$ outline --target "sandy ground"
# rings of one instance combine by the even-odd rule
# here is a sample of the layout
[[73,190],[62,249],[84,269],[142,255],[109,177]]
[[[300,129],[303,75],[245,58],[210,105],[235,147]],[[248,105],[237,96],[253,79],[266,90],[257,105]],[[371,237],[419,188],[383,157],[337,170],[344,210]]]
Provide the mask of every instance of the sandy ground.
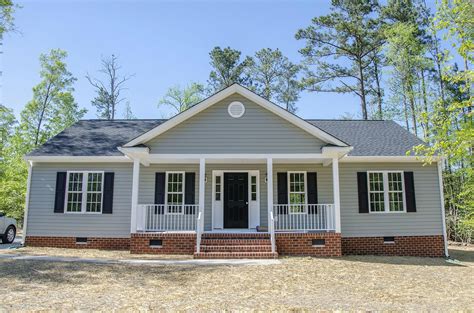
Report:
[[[404,310],[417,311],[435,310],[439,311],[474,310],[474,249],[470,247],[452,247],[451,254],[459,262],[447,262],[443,259],[403,257],[352,256],[339,258],[281,258],[281,264],[256,266],[196,266],[184,265],[148,266],[108,265],[17,260],[0,260],[0,283],[3,289],[0,298],[0,311],[21,310],[56,310],[107,311],[114,309],[119,311],[146,310],[184,311],[231,310],[353,310]],[[92,250],[79,250],[27,248],[14,251],[28,254],[37,253],[71,256],[118,258],[130,258],[131,254]]]

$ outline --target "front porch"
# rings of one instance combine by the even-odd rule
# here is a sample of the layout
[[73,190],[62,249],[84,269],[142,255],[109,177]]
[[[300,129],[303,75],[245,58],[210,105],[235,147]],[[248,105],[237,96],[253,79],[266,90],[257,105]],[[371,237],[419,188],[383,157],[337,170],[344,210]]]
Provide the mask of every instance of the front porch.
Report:
[[[278,238],[288,238],[283,234],[294,233],[303,238],[322,237],[326,234],[336,234],[340,238],[339,181],[338,155],[310,154],[297,154],[268,157],[252,155],[248,156],[231,155],[222,156],[203,155],[199,158],[188,155],[163,156],[159,154],[145,158],[134,158],[132,200],[132,219],[131,228],[132,238],[142,238],[142,245],[152,245],[153,238],[166,238],[160,243],[185,240],[192,241],[193,251],[199,256],[211,249],[219,250],[202,244],[211,235],[223,235],[230,239],[241,240],[250,234],[268,239],[268,252],[276,255],[278,248]],[[236,248],[246,252],[253,252],[252,242],[241,242],[245,247]],[[144,250],[160,253],[167,251],[160,246]],[[318,242],[311,239],[309,246],[314,247],[322,246]],[[231,242],[225,242],[226,246],[236,246]],[[189,246],[181,241],[180,246]],[[229,238],[227,234],[234,234]]]

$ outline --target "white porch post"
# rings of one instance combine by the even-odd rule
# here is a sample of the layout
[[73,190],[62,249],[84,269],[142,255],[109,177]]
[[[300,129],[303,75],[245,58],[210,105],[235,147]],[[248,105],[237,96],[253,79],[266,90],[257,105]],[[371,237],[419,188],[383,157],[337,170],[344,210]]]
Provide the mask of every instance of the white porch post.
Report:
[[333,181],[333,194],[334,198],[335,214],[335,229],[336,233],[340,233],[341,231],[341,224],[340,203],[340,198],[339,177],[339,167],[338,158],[336,157],[332,159]]
[[205,159],[201,157],[200,161],[199,180],[199,213],[200,211],[202,217],[202,221],[200,226],[202,232],[204,229],[204,211],[205,205],[204,201],[205,195],[205,174],[206,176],[205,169]]
[[439,184],[441,207],[442,229],[443,233],[444,245],[445,257],[449,257],[448,243],[446,227],[445,209],[445,205],[444,192],[442,172],[443,170],[443,164],[442,166],[443,159],[438,160],[438,174]]
[[140,163],[139,159],[134,159],[133,162],[133,168],[132,189],[131,214],[131,233],[136,233],[137,229],[137,217],[138,201],[139,181]]
[[23,225],[23,234],[21,242],[23,246],[25,243],[26,238],[27,234],[28,219],[29,205],[30,194],[31,184],[31,180],[33,165],[33,161],[29,161],[28,164],[28,171],[27,186],[25,203],[25,207]]
[[270,231],[271,219],[271,213],[273,209],[273,162],[272,158],[267,158],[267,195],[268,215],[268,227]]

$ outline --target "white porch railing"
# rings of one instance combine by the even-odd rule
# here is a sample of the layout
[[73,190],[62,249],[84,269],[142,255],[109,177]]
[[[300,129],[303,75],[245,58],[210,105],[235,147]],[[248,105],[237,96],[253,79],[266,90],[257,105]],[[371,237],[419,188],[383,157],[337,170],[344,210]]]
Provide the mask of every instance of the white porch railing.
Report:
[[142,231],[196,231],[197,219],[199,211],[199,205],[195,204],[191,205],[168,205],[146,204],[140,204],[137,209],[137,230]]
[[302,231],[308,231],[312,230],[317,231],[335,231],[335,204],[299,204],[283,205],[279,204],[274,206],[273,211],[274,212],[275,226],[274,225],[276,231],[293,231],[297,230]]

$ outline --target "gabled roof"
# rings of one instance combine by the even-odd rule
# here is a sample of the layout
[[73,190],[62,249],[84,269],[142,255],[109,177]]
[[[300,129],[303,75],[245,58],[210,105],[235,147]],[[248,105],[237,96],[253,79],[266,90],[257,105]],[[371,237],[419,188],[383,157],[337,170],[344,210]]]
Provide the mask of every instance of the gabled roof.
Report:
[[46,155],[57,156],[119,156],[124,155],[116,148],[123,145],[132,139],[166,121],[166,120],[157,119],[151,120],[82,120],[63,131],[35,150],[28,154],[28,156],[42,156]]
[[[165,122],[166,120],[158,119],[156,120],[82,120],[65,130],[31,153],[27,156],[124,156],[116,147],[122,146],[131,140]],[[315,120],[306,121],[346,142],[355,148],[348,155],[353,156],[406,156],[406,151],[410,150],[415,146],[424,143],[422,141],[393,121]]]
[[307,120],[307,121],[355,147],[348,155],[353,156],[406,156],[406,151],[411,151],[413,147],[425,143],[417,137],[393,121],[377,120],[320,120],[320,119]]
[[277,105],[267,100],[246,88],[238,84],[234,84],[218,92],[183,112],[173,117],[165,122],[146,132],[140,135],[124,145],[126,147],[132,147],[139,144],[143,144],[159,135],[176,126],[195,115],[231,95],[236,93],[250,100],[284,119],[325,142],[337,146],[347,147],[348,144],[310,123],[291,113]]

